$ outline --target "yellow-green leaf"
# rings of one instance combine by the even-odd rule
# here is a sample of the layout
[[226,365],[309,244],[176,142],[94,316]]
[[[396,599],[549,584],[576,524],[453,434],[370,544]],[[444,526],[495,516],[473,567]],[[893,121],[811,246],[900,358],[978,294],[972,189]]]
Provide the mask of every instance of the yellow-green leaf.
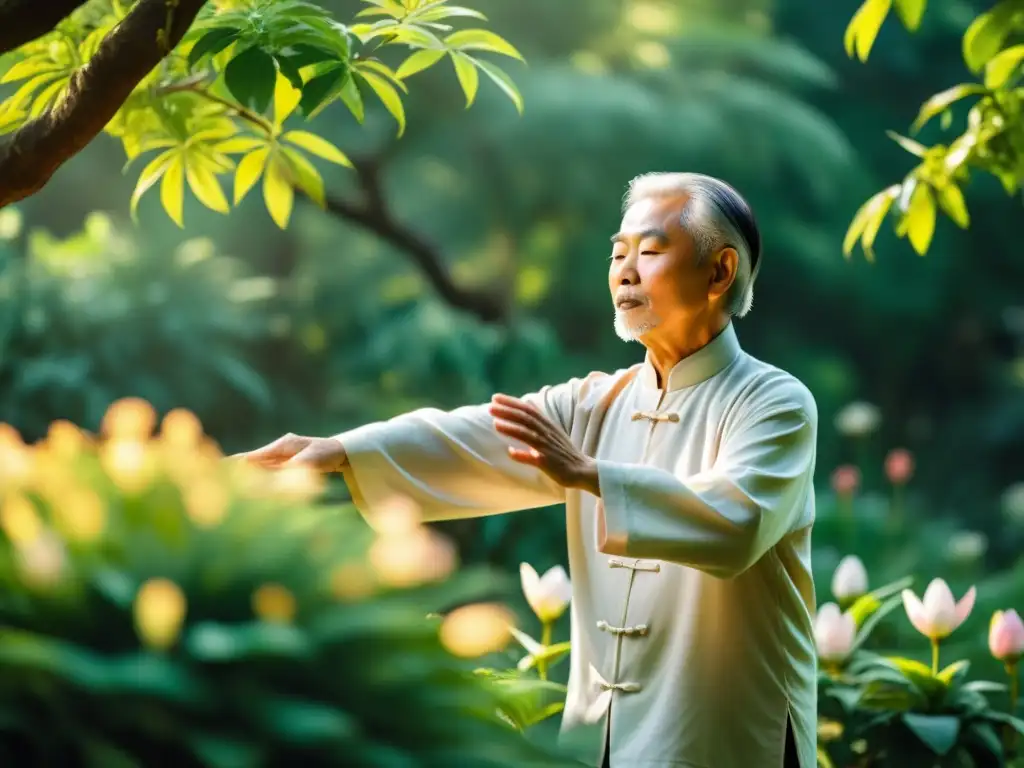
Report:
[[278,72],[274,95],[274,122],[279,128],[292,113],[298,105],[302,96],[302,91],[294,87],[287,77]]
[[352,163],[342,151],[323,138],[307,131],[293,130],[284,134],[282,139],[302,148],[311,153],[326,160],[348,167],[352,167]]
[[428,68],[438,62],[447,53],[443,50],[425,49],[413,53],[400,65],[395,74],[400,79],[404,79],[409,77]]
[[310,161],[300,152],[289,147],[282,147],[283,154],[289,165],[295,185],[321,208],[325,207],[324,183],[322,177]]
[[407,87],[397,76],[397,74],[386,65],[378,61],[371,59],[360,61],[356,68],[361,71],[370,70],[380,75],[387,81],[391,83],[405,92],[407,92]]
[[986,88],[978,83],[967,83],[954,86],[932,96],[923,104],[913,125],[911,131],[915,133],[921,129],[926,123],[940,113],[944,113],[946,109],[955,102],[967,96],[986,92]]
[[945,668],[938,673],[937,678],[948,686],[956,675],[966,671],[970,664],[969,660],[958,660]]
[[1019,44],[1002,51],[990,59],[985,66],[985,85],[990,89],[997,89],[1010,81],[1024,62],[1024,44]]
[[271,157],[264,175],[263,186],[264,199],[267,209],[275,223],[282,229],[286,228],[293,208],[294,198],[294,190],[290,181],[288,168],[280,157],[275,155]]
[[962,41],[962,50],[965,63],[972,72],[979,73],[989,60],[999,52],[1010,30],[1010,26],[1017,9],[1017,0],[1004,0],[988,11],[977,16],[965,32]]
[[436,22],[446,18],[458,17],[473,18],[486,21],[487,17],[482,13],[473,9],[457,6],[452,6],[436,3],[424,7],[415,11],[409,15],[408,19],[420,23]]
[[873,260],[873,245],[882,224],[899,192],[900,186],[893,185],[873,196],[861,206],[854,217],[844,239],[843,246],[843,252],[845,256],[849,257],[856,242],[860,239],[867,258]]
[[885,133],[908,152],[922,159],[927,152],[927,148],[915,141],[898,134],[890,130]]
[[456,74],[461,87],[466,97],[466,103],[467,109],[471,106],[476,96],[479,84],[479,76],[473,60],[468,56],[457,51],[452,51],[451,56]]
[[522,114],[524,109],[523,98],[512,80],[500,67],[482,59],[475,59],[476,66],[495,83],[508,97],[513,103],[520,114]]
[[912,195],[905,219],[907,236],[913,248],[920,255],[924,255],[927,251],[933,238],[936,221],[936,207],[935,198],[931,187],[924,183],[918,183]]
[[65,70],[64,66],[55,62],[48,57],[40,56],[34,56],[18,62],[5,72],[0,82],[4,84],[13,82],[44,74],[49,74],[56,78]]
[[482,29],[469,29],[457,31],[447,36],[444,41],[446,45],[452,48],[462,50],[478,50],[492,52],[522,60],[522,56],[517,49],[501,37],[493,32]]
[[4,102],[5,106],[9,105],[11,109],[22,111],[28,111],[37,92],[42,88],[56,79],[63,80],[60,73],[46,73],[34,77],[20,86],[17,91]]
[[35,98],[31,107],[28,113],[29,118],[34,118],[39,116],[59,102],[64,94],[64,89],[68,82],[67,78],[62,78],[43,88]]
[[148,163],[141,173],[137,182],[130,201],[130,211],[133,221],[137,215],[137,207],[143,195],[159,180],[170,163],[175,157],[178,149],[172,149],[159,155]]
[[187,157],[186,164],[186,178],[190,188],[200,202],[210,209],[220,213],[228,213],[230,209],[219,182],[216,176],[201,158],[195,156],[190,153]]
[[163,175],[160,192],[161,202],[168,215],[179,227],[183,227],[184,183],[184,165],[181,151],[175,153],[174,157],[167,167]]
[[226,154],[250,152],[255,149],[266,145],[266,140],[261,138],[244,136],[237,136],[225,140],[214,145],[213,149],[218,152]]
[[880,29],[891,7],[892,0],[865,0],[849,22],[844,37],[844,42],[848,55],[852,56],[855,51],[860,61],[866,61]]
[[355,78],[350,76],[346,78],[338,95],[340,99],[350,111],[358,123],[362,124],[365,116],[364,111],[364,105],[361,93],[355,82]]
[[236,171],[234,185],[234,200],[235,206],[239,203],[257,181],[262,173],[269,153],[269,148],[263,147],[251,152],[240,161]]
[[951,181],[940,186],[936,190],[938,201],[941,208],[961,229],[968,229],[970,221],[964,196],[959,186]]
[[919,28],[925,8],[926,0],[895,0],[895,4],[896,10],[905,27],[910,31],[915,31]]
[[400,137],[404,134],[406,123],[404,108],[400,96],[395,88],[381,76],[375,73],[363,70],[359,72],[359,77],[366,81],[375,92],[385,107],[395,119],[398,124],[398,136]]

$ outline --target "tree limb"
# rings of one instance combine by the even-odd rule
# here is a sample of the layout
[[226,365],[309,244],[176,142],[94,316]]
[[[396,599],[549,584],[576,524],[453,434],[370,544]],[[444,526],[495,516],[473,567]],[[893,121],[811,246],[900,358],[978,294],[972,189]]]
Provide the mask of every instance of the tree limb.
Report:
[[79,7],[85,4],[89,0],[0,0],[0,54],[9,52],[53,30],[56,25]]
[[394,219],[382,191],[378,163],[372,160],[354,162],[362,190],[362,201],[355,202],[331,195],[326,197],[326,210],[372,232],[386,242],[409,256],[439,295],[451,306],[469,313],[486,322],[499,322],[505,319],[505,307],[500,294],[465,288],[457,284],[446,266],[442,253],[417,233]]
[[[104,39],[95,55],[72,76],[65,95],[42,115],[28,122],[0,143],[0,208],[31,195],[43,187],[59,167],[80,151],[105,127],[137,85],[181,39],[207,0],[139,0],[129,13]],[[35,7],[48,5],[54,0],[19,0]],[[17,0],[0,0],[5,5],[19,5]]]

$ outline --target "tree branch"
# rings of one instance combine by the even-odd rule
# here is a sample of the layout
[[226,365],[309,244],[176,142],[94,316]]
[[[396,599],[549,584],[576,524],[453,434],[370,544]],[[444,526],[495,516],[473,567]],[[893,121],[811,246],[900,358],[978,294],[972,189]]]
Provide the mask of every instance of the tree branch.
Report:
[[[0,208],[35,193],[47,183],[57,169],[86,146],[107,124],[138,84],[180,40],[207,0],[140,0],[130,12],[104,39],[95,55],[71,77],[65,96],[42,115],[30,121],[0,143]],[[19,5],[18,0],[0,0],[7,5]],[[52,0],[41,3],[35,0],[32,7],[48,5]]]
[[417,233],[395,220],[386,202],[382,190],[378,163],[372,160],[354,161],[362,190],[362,201],[355,202],[331,195],[326,197],[326,210],[372,232],[386,242],[409,256],[439,295],[452,307],[466,311],[486,322],[499,322],[505,319],[505,308],[500,294],[465,288],[457,284],[446,266],[442,253]]
[[87,0],[0,0],[0,55],[13,50],[53,30],[56,25],[79,7],[85,4]]

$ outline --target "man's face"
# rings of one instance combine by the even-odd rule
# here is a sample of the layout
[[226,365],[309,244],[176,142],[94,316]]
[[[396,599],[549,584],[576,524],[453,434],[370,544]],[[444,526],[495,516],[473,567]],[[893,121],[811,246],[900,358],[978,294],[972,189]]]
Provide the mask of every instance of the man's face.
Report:
[[615,327],[618,335],[626,341],[638,340],[664,324],[686,328],[698,314],[707,310],[709,303],[709,288],[714,270],[713,259],[698,265],[692,239],[680,224],[680,216],[688,200],[686,195],[640,199],[625,212],[619,231],[613,238],[609,285],[615,310]]

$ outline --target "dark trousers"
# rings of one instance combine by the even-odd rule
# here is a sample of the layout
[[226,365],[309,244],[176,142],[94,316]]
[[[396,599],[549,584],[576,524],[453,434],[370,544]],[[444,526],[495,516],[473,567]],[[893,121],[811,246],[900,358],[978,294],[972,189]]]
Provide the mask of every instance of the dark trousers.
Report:
[[[786,743],[783,768],[802,768],[800,764],[794,736],[791,725],[787,722],[787,728]],[[602,768],[610,768],[610,750],[606,744],[605,754],[604,759],[602,764]]]

